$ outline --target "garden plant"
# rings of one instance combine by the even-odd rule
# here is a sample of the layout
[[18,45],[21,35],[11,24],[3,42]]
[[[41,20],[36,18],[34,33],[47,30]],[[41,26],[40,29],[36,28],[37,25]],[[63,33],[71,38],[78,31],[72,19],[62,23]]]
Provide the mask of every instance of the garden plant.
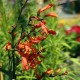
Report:
[[[67,30],[65,31],[64,27],[62,28],[58,27],[57,21],[58,19],[58,15],[55,11],[56,6],[55,5],[55,0],[50,0],[48,4],[45,4],[42,8],[38,9],[35,0],[12,0],[11,2],[7,0],[0,0],[0,63],[3,65],[0,67],[0,71],[3,72],[4,80],[75,80],[76,78],[74,75],[76,75],[74,70],[74,74],[73,72],[71,72],[70,64],[71,66],[71,61],[74,62],[74,59],[70,58],[71,51],[74,46],[79,45],[79,43],[74,40],[73,39],[73,35],[70,35],[70,38],[68,34],[71,30]],[[72,43],[74,42],[75,44],[73,45]],[[73,33],[75,31],[73,30],[72,30]],[[76,79],[79,80],[80,78],[78,78]],[[68,41],[71,40],[70,42]],[[80,40],[76,40],[79,41],[80,41]],[[66,31],[66,35],[65,33]],[[70,45],[71,43],[71,47]]]

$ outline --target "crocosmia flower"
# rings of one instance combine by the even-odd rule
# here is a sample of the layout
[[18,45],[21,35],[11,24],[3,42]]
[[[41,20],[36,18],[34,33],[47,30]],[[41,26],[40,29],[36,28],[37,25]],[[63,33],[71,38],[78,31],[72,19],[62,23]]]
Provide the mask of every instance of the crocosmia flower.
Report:
[[44,39],[43,35],[42,37],[40,36],[36,36],[38,37],[30,37],[30,42],[33,43],[38,43],[43,40],[44,40]]
[[52,7],[53,5],[54,4],[49,4],[39,10],[37,13],[37,15],[41,15],[39,14],[46,10]]
[[22,69],[25,70],[29,70],[29,68],[27,60],[25,57],[22,57]]
[[47,14],[43,17],[50,17],[48,16],[54,17],[58,17],[58,15],[56,14],[57,13],[51,12]]

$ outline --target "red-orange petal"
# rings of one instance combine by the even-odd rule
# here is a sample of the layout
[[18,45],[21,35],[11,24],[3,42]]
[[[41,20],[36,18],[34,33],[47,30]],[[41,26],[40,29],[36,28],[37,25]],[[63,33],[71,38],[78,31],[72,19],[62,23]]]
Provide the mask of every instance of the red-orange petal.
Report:
[[45,33],[48,37],[48,27],[47,29],[46,25],[43,24],[42,27],[42,34],[44,34]]
[[22,57],[22,66],[23,70],[29,70],[28,63],[25,57]]
[[40,28],[41,27],[41,23],[39,23],[35,25],[34,24],[34,28]]
[[45,26],[46,22],[44,19],[43,21],[42,21],[39,23],[35,25],[34,24],[34,28],[39,28],[44,24]]
[[44,7],[40,9],[39,10],[37,13],[38,17],[40,14],[40,13],[52,7],[53,5],[54,4],[49,4]]
[[33,43],[38,43],[45,38],[43,37],[37,36],[39,37],[30,37],[30,42]]
[[52,30],[48,30],[48,33],[54,35],[56,35],[56,32]]
[[43,17],[50,17],[48,16],[54,17],[58,17],[58,15],[56,14],[57,13],[51,12],[47,14]]

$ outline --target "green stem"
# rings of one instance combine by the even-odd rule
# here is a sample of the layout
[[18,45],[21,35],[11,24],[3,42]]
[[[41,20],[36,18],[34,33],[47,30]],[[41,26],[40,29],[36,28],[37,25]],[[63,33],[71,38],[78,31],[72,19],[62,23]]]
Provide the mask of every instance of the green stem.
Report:
[[14,34],[17,27],[18,22],[20,18],[22,12],[26,5],[27,1],[27,0],[26,1],[24,5],[23,5],[20,11],[17,22],[15,26],[13,26],[12,33],[12,50],[13,48],[12,55],[12,79],[11,80],[13,79],[16,80],[16,75],[15,74],[16,70],[16,66],[15,61],[16,61],[15,56],[15,49],[14,51],[15,47],[15,41],[14,43],[15,38]]
[[16,66],[15,65],[15,57],[14,53],[16,52],[13,52],[13,75],[12,79],[16,79],[15,70]]

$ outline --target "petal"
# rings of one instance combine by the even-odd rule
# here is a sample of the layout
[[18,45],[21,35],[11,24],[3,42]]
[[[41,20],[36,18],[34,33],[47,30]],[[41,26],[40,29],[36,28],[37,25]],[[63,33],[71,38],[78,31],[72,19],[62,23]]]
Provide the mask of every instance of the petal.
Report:
[[34,24],[34,28],[40,28],[41,26],[41,22],[35,25]]
[[43,17],[50,17],[48,16],[54,17],[58,17],[58,15],[56,14],[57,13],[51,12],[47,14]]
[[26,58],[24,57],[22,57],[22,66],[23,70],[29,70],[28,64]]
[[37,37],[30,37],[30,42],[33,43],[38,43],[42,40],[44,40],[44,37],[39,36]]
[[52,7],[53,5],[54,4],[49,4],[39,10],[37,13],[37,14],[39,17],[40,13]]
[[32,53],[36,53],[37,52],[36,48],[32,48]]
[[32,69],[35,69],[36,67],[34,63],[31,63],[30,66]]
[[42,21],[39,23],[35,25],[34,24],[34,28],[39,28],[44,24],[45,26],[46,22],[44,19],[43,21]]
[[18,49],[17,48],[17,52],[23,57],[28,58],[29,57],[29,53],[26,53],[26,54]]
[[48,30],[48,33],[54,35],[56,35],[56,32],[52,30]]
[[44,34],[45,33],[48,37],[48,29],[43,23],[42,28],[42,34]]
[[30,37],[30,42],[35,43],[39,43],[41,41],[37,39],[38,38]]

